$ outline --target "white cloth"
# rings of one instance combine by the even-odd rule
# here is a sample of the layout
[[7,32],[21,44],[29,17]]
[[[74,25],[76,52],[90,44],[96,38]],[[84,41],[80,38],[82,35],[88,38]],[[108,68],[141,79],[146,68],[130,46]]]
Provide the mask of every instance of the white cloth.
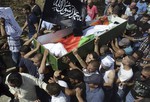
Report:
[[132,13],[130,8],[129,7],[128,5],[125,12],[125,15],[130,16],[132,16]]
[[20,88],[15,87],[15,88],[10,86],[7,80],[8,80],[8,78],[10,74],[8,75],[7,75],[5,83],[8,85],[9,89],[9,91],[13,94],[17,93],[18,95],[19,100],[21,100],[18,102],[34,102],[37,98],[36,94],[35,85],[36,85],[45,90],[46,90],[46,88],[47,84],[44,82],[38,79],[31,75],[24,73],[19,73],[21,74],[23,83],[22,84],[20,87]]
[[50,53],[54,55],[54,56],[61,57],[66,54],[67,54],[67,51],[61,43],[50,43],[42,45],[51,52]]
[[87,70],[87,69],[84,68],[82,72],[83,72],[84,76],[91,76],[93,74],[99,74],[99,72],[97,71],[89,73]]
[[59,92],[61,93],[57,96],[52,96],[51,102],[67,102],[67,99],[65,95],[63,94],[65,93]]
[[47,30],[51,30],[52,28],[55,24],[45,21],[42,21],[41,28],[45,28]]
[[88,14],[85,19],[86,23],[87,22],[92,20],[90,16]]
[[98,25],[92,26],[82,31],[83,33],[83,37],[88,36],[94,34],[96,36],[100,36],[101,35],[108,30],[112,29],[114,27],[118,25],[116,24],[110,23],[112,24],[106,25]]
[[123,64],[121,62],[120,70],[118,72],[118,78],[119,78],[121,82],[127,81],[131,79],[133,75],[133,71],[132,68],[129,70],[125,70]]
[[14,17],[13,13],[10,7],[0,7],[0,18],[4,18],[5,20],[5,28],[7,35],[9,35],[14,38],[15,37],[17,37],[21,35],[22,33],[22,31],[19,25],[16,21]]
[[62,87],[68,88],[68,86],[66,82],[62,80],[58,80],[57,83]]
[[114,69],[114,62],[115,60],[111,57],[107,55],[107,56],[102,59],[101,62],[102,66],[105,66],[111,68],[109,69]]
[[109,70],[105,72],[103,76],[104,82],[107,83],[109,82],[108,74],[109,76],[109,73],[113,70]]

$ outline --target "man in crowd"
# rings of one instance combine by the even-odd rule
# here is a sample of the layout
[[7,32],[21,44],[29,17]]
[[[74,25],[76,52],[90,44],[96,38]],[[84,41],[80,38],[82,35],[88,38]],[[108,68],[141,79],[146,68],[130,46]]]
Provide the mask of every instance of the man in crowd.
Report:
[[38,19],[35,15],[35,14],[31,12],[31,7],[27,4],[26,3],[23,7],[23,12],[26,16],[26,21],[23,27],[22,28],[23,31],[28,25],[29,32],[28,37],[30,38],[37,32],[38,28]]
[[36,93],[35,86],[38,86],[43,89],[46,90],[46,88],[47,84],[40,80],[36,78],[35,77],[28,74],[23,73],[13,72],[14,73],[9,73],[11,74],[7,75],[5,83],[8,85],[10,91],[14,96],[15,98],[19,100],[19,102],[36,102],[34,101],[38,100]]

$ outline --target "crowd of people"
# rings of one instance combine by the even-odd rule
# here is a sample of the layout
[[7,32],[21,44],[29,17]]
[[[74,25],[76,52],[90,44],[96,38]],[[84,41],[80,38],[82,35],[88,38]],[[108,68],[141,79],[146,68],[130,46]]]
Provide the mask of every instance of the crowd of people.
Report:
[[[145,0],[105,0],[105,7],[104,14],[101,14],[101,16],[109,16],[113,15],[121,17],[123,19],[127,20],[127,24],[125,30],[121,35],[116,38],[111,40],[105,44],[100,44],[101,37],[95,37],[94,42],[94,47],[93,51],[87,54],[86,58],[82,57],[78,52],[78,48],[76,48],[72,51],[77,61],[75,62],[68,57],[63,57],[63,62],[69,67],[63,68],[65,70],[52,70],[50,65],[47,66],[46,62],[49,52],[46,48],[42,54],[38,52],[40,48],[40,43],[37,43],[34,47],[32,44],[32,40],[37,38],[38,34],[43,34],[45,30],[53,30],[55,31],[61,29],[61,27],[55,24],[44,21],[40,30],[38,26],[42,12],[40,8],[35,2],[35,0],[30,0],[29,4],[25,4],[22,8],[23,12],[26,16],[26,21],[21,29],[23,30],[28,26],[28,40],[22,44],[20,42],[20,37],[16,36],[15,37],[8,34],[8,30],[5,26],[5,18],[0,18],[0,30],[1,38],[0,45],[1,49],[6,48],[7,44],[12,54],[12,58],[15,63],[16,71],[10,73],[5,77],[3,77],[5,66],[3,66],[3,61],[1,61],[0,69],[1,73],[0,78],[0,95],[5,95],[11,98],[10,102],[149,102],[150,100],[150,33],[150,2]],[[99,19],[97,5],[94,5],[95,2],[101,2],[97,0],[87,0],[87,15],[85,20],[90,21]],[[4,78],[6,80],[3,82]]]

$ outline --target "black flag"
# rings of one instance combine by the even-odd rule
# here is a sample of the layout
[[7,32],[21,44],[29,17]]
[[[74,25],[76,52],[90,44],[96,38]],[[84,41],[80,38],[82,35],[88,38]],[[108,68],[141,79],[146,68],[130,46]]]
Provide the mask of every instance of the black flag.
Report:
[[80,35],[82,34],[82,30],[83,22],[85,18],[86,14],[86,6],[79,0],[46,0],[45,3],[43,12],[42,19],[46,21],[60,25],[63,27],[71,27],[75,30],[73,30],[75,35]]

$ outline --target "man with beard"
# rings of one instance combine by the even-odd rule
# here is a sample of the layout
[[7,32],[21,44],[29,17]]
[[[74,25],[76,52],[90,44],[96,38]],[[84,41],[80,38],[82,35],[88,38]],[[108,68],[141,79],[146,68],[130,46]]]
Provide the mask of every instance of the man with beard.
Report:
[[134,86],[133,87],[126,97],[126,102],[131,102],[139,100],[145,98],[150,98],[150,66],[146,66],[148,67],[145,67],[142,71],[135,74],[134,81]]

